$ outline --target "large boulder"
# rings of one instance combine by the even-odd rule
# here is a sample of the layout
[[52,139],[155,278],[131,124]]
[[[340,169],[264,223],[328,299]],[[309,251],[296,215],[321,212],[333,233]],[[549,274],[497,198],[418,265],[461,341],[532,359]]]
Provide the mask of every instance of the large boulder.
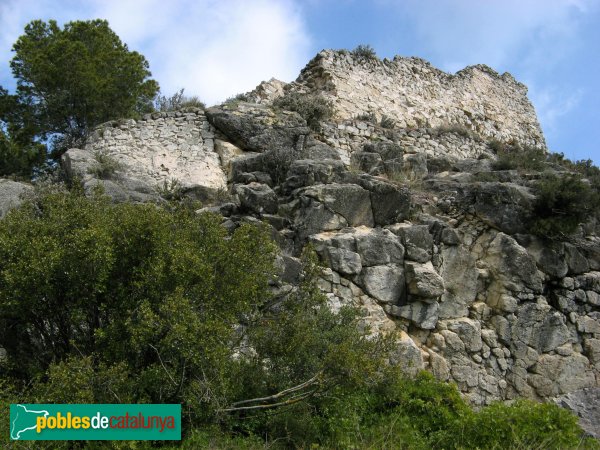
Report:
[[537,268],[536,262],[528,252],[512,237],[500,232],[495,237],[489,245],[486,258],[487,265],[494,279],[501,284],[503,289],[507,289],[514,292],[521,293],[531,292],[536,293],[541,293],[543,286],[543,275]]
[[583,429],[587,433],[596,439],[600,439],[600,387],[589,387],[569,393],[558,398],[555,401],[558,405],[569,410],[579,417],[579,424]]
[[360,286],[370,295],[382,303],[389,304],[397,304],[405,297],[405,281],[403,268],[397,265],[390,264],[378,266],[365,267],[355,282]]
[[235,145],[245,151],[262,152],[283,148],[295,150],[299,155],[303,149],[305,137],[310,134],[310,130],[307,126],[305,120],[297,113],[286,111],[276,111],[269,106],[240,102],[232,102],[219,106],[206,109],[206,116],[211,124],[228,138]]
[[365,174],[358,175],[350,172],[342,174],[347,183],[356,184],[370,192],[375,225],[380,226],[384,226],[404,221],[409,218],[412,202],[409,189],[386,180]]
[[363,225],[371,227],[374,226],[373,217],[369,192],[359,186],[352,184],[339,184],[316,185],[308,187],[301,190],[298,195],[314,199],[322,204],[331,211],[342,216],[346,221],[349,226],[358,226]]
[[18,207],[22,202],[24,196],[33,192],[33,187],[27,184],[5,179],[0,179],[0,219],[11,209]]
[[430,302],[440,297],[444,292],[444,280],[434,269],[431,263],[423,264],[408,261],[405,265],[408,293],[412,296],[422,299],[423,301]]
[[234,191],[238,196],[242,208],[252,212],[273,214],[277,212],[278,206],[278,200],[276,194],[268,185],[255,182],[252,182],[246,185],[235,185]]

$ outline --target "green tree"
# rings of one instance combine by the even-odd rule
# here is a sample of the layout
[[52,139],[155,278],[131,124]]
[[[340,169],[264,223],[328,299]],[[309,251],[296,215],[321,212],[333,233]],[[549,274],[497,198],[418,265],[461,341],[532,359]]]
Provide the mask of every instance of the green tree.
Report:
[[152,109],[152,101],[159,89],[156,81],[150,79],[149,64],[143,55],[129,49],[111,29],[106,20],[76,21],[67,23],[62,30],[53,19],[48,22],[34,20],[25,27],[25,33],[19,37],[13,47],[15,55],[11,62],[12,72],[17,81],[17,96],[21,105],[28,107],[36,134],[43,138],[53,137],[57,151],[80,142],[92,127],[108,120],[133,116]]
[[28,115],[28,108],[22,106],[15,96],[9,95],[7,91],[0,87],[0,176],[12,175],[19,177],[29,178],[32,174],[32,167],[41,165],[46,157],[46,146],[34,140],[35,132],[31,125],[31,121]]

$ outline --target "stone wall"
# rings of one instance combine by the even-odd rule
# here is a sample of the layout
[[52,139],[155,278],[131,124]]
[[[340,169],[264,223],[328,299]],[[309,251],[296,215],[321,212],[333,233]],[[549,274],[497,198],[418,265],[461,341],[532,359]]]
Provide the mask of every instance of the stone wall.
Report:
[[[507,73],[500,75],[485,65],[470,66],[452,75],[435,68],[423,59],[396,57],[392,60],[362,59],[353,56],[351,52],[326,50],[319,53],[302,71],[297,80],[285,88],[291,91],[310,92],[325,96],[334,103],[338,119],[351,119],[363,114],[374,113],[378,119],[385,115],[394,120],[398,128],[438,127],[444,125],[461,125],[486,138],[493,138],[507,142],[513,140],[519,143],[545,148],[545,141],[533,107],[527,97],[527,88]],[[279,89],[262,89],[262,102],[266,101],[265,94],[274,97],[280,95]]]
[[227,184],[226,176],[222,169],[219,156],[215,149],[215,134],[201,109],[191,109],[182,111],[149,114],[139,121],[129,120],[107,123],[97,128],[89,139],[83,150],[89,155],[102,154],[114,159],[120,166],[130,184],[135,181],[149,188],[160,186],[166,181],[177,180],[184,188],[201,187],[212,189],[226,188]]
[[422,154],[429,158],[448,158],[452,159],[477,158],[482,156],[491,157],[492,154],[487,144],[475,135],[438,128],[424,128],[389,130],[367,121],[353,119],[355,120],[346,120],[339,123],[324,123],[321,130],[321,134],[325,142],[337,151],[342,161],[347,165],[351,164],[353,153],[364,151],[364,147],[379,142],[393,143],[400,146],[405,154]]

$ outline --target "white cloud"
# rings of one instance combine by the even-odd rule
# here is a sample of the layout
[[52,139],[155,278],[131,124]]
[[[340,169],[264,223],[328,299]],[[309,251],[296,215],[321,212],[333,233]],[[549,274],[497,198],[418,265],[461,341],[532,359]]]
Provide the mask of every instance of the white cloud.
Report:
[[406,1],[380,0],[380,3],[396,5],[400,13],[411,22],[417,33],[416,38],[424,41],[424,45],[436,58],[444,70],[452,70],[459,66],[477,63],[484,63],[500,70],[508,63],[520,58],[528,65],[534,65],[542,60],[547,64],[559,60],[568,50],[568,44],[576,37],[577,23],[583,14],[595,7],[594,0],[504,0],[500,1],[450,0],[412,0]]
[[[260,81],[274,77],[289,81],[295,78],[309,57],[309,39],[301,13],[291,0],[176,0],[95,0],[84,3],[71,0],[4,0],[0,10],[0,57],[4,61],[11,59],[10,46],[22,32],[25,23],[36,18],[56,18],[60,23],[76,19],[103,18],[108,20],[112,28],[130,48],[140,51],[149,60],[154,79],[159,80],[163,92],[168,95],[183,87],[188,95],[197,95],[210,105],[237,93],[253,89]],[[9,78],[7,66],[0,70],[0,81]]]
[[578,89],[572,89],[560,88],[555,86],[539,88],[533,83],[529,81],[529,96],[536,109],[539,121],[547,137],[551,138],[556,134],[561,131],[561,125],[560,120],[569,116],[572,111],[578,107],[584,96],[584,90],[580,88]]

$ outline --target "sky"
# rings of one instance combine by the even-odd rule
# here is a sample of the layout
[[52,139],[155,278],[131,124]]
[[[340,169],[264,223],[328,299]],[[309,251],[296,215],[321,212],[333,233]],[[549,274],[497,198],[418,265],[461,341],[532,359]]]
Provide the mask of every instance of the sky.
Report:
[[29,21],[56,19],[61,25],[71,20],[107,19],[111,27],[132,50],[139,51],[148,59],[153,76],[160,84],[163,95],[170,95],[184,87],[186,95],[196,95],[208,104],[214,104],[238,93],[249,91],[262,81],[273,77],[292,82],[311,58],[322,49],[352,49],[361,44],[370,44],[380,57],[417,56],[427,60],[440,69],[453,73],[471,64],[486,64],[501,73],[507,71],[529,87],[529,97],[535,107],[550,150],[563,153],[571,159],[592,159],[600,165],[600,0],[222,0],[0,0],[0,85],[12,91],[15,85],[9,66],[12,45]]

